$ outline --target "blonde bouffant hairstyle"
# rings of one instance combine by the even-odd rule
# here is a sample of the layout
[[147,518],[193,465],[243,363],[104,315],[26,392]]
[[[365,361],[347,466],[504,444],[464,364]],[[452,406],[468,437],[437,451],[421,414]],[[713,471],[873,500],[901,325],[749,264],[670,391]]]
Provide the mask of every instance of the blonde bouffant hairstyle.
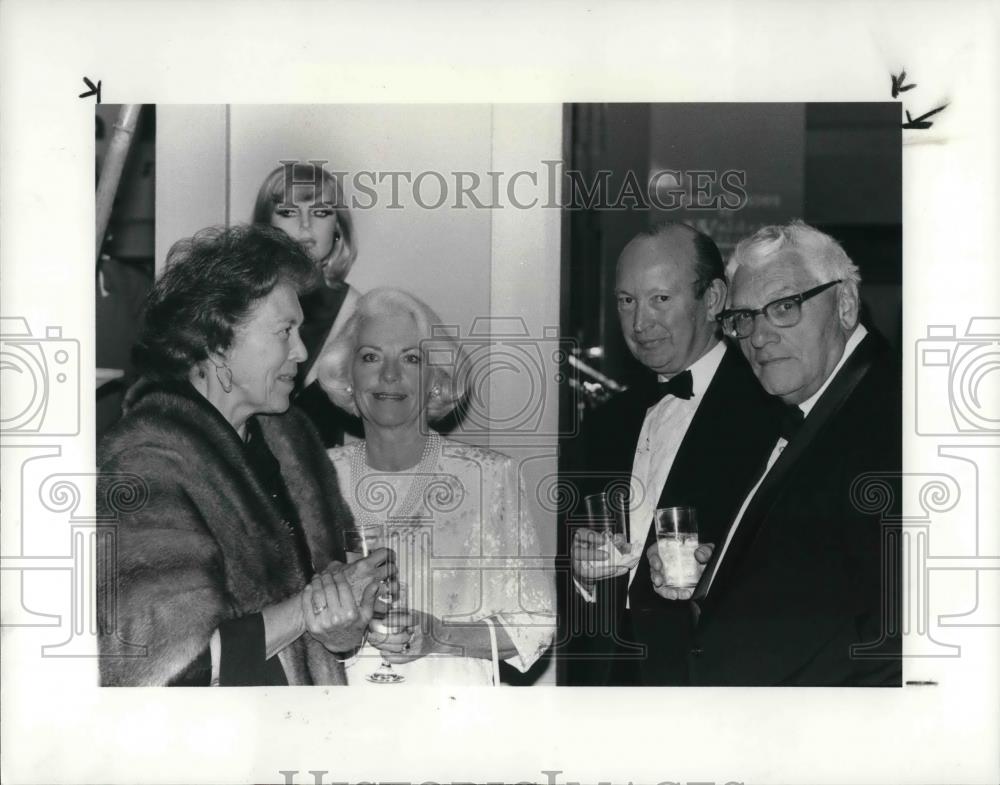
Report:
[[[334,175],[313,163],[296,163],[290,166],[294,180],[291,187],[286,188],[286,165],[279,166],[268,174],[259,188],[255,201],[252,220],[254,224],[269,225],[276,205],[281,204],[287,195],[305,191],[310,199],[330,205],[337,215],[337,224],[342,239],[340,244],[335,246],[324,272],[328,285],[343,283],[358,256],[358,246],[352,218],[339,181]],[[322,194],[315,194],[310,182],[322,182]]]
[[435,311],[417,297],[403,290],[381,287],[370,291],[360,297],[353,312],[342,329],[328,345],[316,362],[318,380],[335,405],[357,416],[359,411],[354,399],[352,383],[352,363],[358,347],[357,340],[365,321],[391,315],[409,315],[416,323],[423,373],[432,373],[431,386],[437,392],[429,397],[426,409],[428,422],[433,422],[444,418],[468,396],[468,382],[463,351],[456,341],[445,333],[445,324]]

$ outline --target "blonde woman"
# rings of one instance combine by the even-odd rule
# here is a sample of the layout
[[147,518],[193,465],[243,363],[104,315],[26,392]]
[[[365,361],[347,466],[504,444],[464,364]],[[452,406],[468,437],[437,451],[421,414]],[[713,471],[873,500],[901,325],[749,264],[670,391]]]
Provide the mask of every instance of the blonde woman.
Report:
[[428,426],[454,409],[466,392],[450,368],[429,364],[431,358],[460,355],[451,340],[432,337],[432,327],[442,322],[428,306],[404,291],[378,288],[361,297],[352,316],[319,362],[319,379],[336,404],[361,416],[365,440],[328,451],[357,526],[384,526],[386,542],[395,552],[401,583],[408,584],[412,624],[404,646],[369,635],[368,643],[347,670],[349,685],[364,684],[368,675],[378,669],[382,655],[411,684],[485,685],[495,682],[500,659],[525,672],[551,644],[555,626],[555,594],[552,564],[541,556],[537,534],[526,505],[515,461],[501,453],[445,439]]

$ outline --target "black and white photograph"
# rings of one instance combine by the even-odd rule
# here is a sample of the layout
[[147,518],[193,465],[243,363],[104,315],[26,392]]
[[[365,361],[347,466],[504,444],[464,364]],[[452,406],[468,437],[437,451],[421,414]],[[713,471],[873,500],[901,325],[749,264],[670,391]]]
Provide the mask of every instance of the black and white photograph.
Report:
[[1000,468],[1000,315],[997,311],[997,6],[969,0],[957,14],[938,4],[645,6],[579,9],[543,4],[519,18],[464,9],[351,5],[148,6],[146,19],[113,3],[37,7],[13,0],[0,9],[4,41],[0,434],[2,447],[3,779],[10,782],[687,782],[995,782],[1000,567],[994,476]]
[[[530,262],[553,283],[551,303],[558,303],[559,245],[528,250],[494,249],[492,213],[524,198],[514,188],[538,180],[534,170],[489,171],[502,146],[533,147],[496,127],[497,118],[550,131],[555,165],[561,107],[425,106],[106,106],[109,156],[118,150],[128,166],[148,165],[147,203],[155,203],[151,287],[134,330],[130,368],[101,370],[118,378],[97,391],[102,400],[114,400],[110,424],[99,423],[98,491],[100,517],[116,518],[98,563],[102,684],[118,686],[323,684],[480,686],[506,683],[555,683],[551,654],[556,628],[555,567],[556,517],[536,501],[539,484],[555,470],[557,377],[571,356],[558,341],[558,310],[545,314],[539,280],[525,281],[517,268]],[[156,161],[137,161],[117,139],[155,134]],[[516,307],[497,313],[492,298],[505,286],[531,292]],[[123,217],[110,242],[122,246],[140,226]],[[555,202],[543,217],[557,237],[562,213]],[[110,243],[101,265],[120,263]],[[527,328],[549,317],[553,324],[542,331]],[[511,230],[526,228],[513,212]]]
[[[595,208],[572,215],[565,288],[569,314],[562,328],[580,340],[581,435],[564,443],[561,455],[569,483],[581,499],[575,529],[566,538],[573,577],[564,610],[565,684],[577,686],[901,686],[899,532],[886,521],[899,511],[868,504],[872,492],[893,494],[902,468],[900,334],[902,320],[901,121],[897,104],[756,104],[639,104],[572,107],[573,154],[607,195],[594,194]],[[600,563],[609,530],[618,553]]]
[[[100,107],[101,179],[120,169],[142,197],[97,182],[98,217],[112,204],[99,273],[98,314],[133,309],[121,271],[145,266],[150,291],[134,328],[121,320],[97,336],[98,354],[128,356],[126,368],[102,368],[101,401],[114,401],[112,425],[98,422],[98,511],[109,523],[97,573],[103,685],[400,684],[536,683],[555,654],[567,686],[901,686],[899,531],[866,502],[872,492],[893,492],[901,469],[901,115],[897,103],[863,104],[628,104],[501,109],[535,126],[561,119],[569,162],[539,156],[539,167],[508,172],[489,169],[491,149],[503,144],[490,106]],[[541,211],[570,234],[565,253],[537,254],[536,267],[560,278],[565,312],[492,311],[491,298],[491,214],[500,209]],[[545,387],[557,390],[561,428],[546,430]],[[131,138],[156,140],[146,155],[129,155]],[[541,316],[559,323],[534,336],[526,325]],[[538,473],[559,448],[561,475]],[[172,132],[199,126],[202,147]],[[556,632],[556,585],[567,595]],[[189,230],[214,212],[227,222]],[[619,524],[614,563],[605,543]],[[458,295],[467,309],[441,318]],[[156,205],[144,216],[124,205]],[[501,679],[500,662],[521,674]],[[322,157],[328,145],[344,164]]]

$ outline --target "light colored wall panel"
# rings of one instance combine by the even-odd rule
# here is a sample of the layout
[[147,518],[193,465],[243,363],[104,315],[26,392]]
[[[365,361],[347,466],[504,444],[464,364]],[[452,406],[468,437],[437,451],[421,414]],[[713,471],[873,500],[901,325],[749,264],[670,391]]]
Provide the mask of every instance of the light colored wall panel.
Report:
[[[325,160],[327,170],[344,173],[345,190],[355,223],[360,253],[348,281],[362,292],[384,284],[406,289],[428,302],[467,341],[475,321],[495,326],[498,317],[521,324],[520,349],[541,360],[541,369],[491,372],[479,391],[487,403],[486,421],[508,416],[513,402],[537,412],[537,425],[525,429],[522,418],[499,423],[493,431],[474,429],[455,434],[466,441],[491,445],[514,456],[522,465],[528,500],[546,555],[555,553],[557,520],[538,503],[538,487],[553,480],[557,469],[558,385],[556,381],[559,313],[560,209],[520,209],[511,202],[506,181],[517,171],[537,172],[539,183],[546,177],[542,162],[562,157],[561,105],[331,105],[196,107],[158,107],[157,248],[158,271],[169,244],[209,224],[248,222],[260,182],[282,160]],[[542,188],[528,187],[514,191],[524,199],[551,196]],[[375,172],[375,202],[356,185],[373,181],[361,172]],[[495,331],[474,340],[513,345]],[[476,179],[481,184],[472,190],[481,205],[459,189]],[[441,207],[428,207],[438,201],[442,184],[448,193]],[[552,667],[539,681],[554,684]],[[496,190],[490,172],[500,173]],[[399,188],[393,196],[393,171]]]
[[155,253],[156,273],[160,273],[167,252],[173,243],[207,226],[226,223],[226,194],[227,164],[226,127],[227,107],[223,105],[165,105],[157,105],[155,237]]
[[[345,172],[346,197],[366,206],[371,200],[352,184],[359,176],[363,185],[370,181],[360,172],[406,172],[414,179],[424,172],[437,173],[453,183],[453,171],[486,171],[490,164],[490,105],[404,105],[233,106],[231,114],[231,221],[249,221],[257,191],[263,178],[284,159],[329,161],[327,170]],[[490,210],[454,209],[452,199],[437,209],[423,208],[438,201],[438,178],[432,173],[420,180],[420,193],[415,197],[403,174],[398,177],[398,198],[393,205],[391,176],[385,176],[378,188],[375,206],[352,208],[360,253],[348,281],[362,292],[386,284],[411,291],[434,307],[445,321],[467,328],[475,317],[490,313]]]
[[[497,432],[497,447],[515,457],[521,464],[528,504],[539,531],[544,554],[555,555],[558,517],[540,504],[557,473],[559,311],[560,293],[560,244],[561,210],[541,206],[550,200],[558,204],[559,194],[546,192],[543,161],[559,160],[562,155],[562,106],[556,105],[495,105],[493,111],[493,169],[509,175],[521,171],[536,173],[539,186],[515,190],[514,196],[522,205],[539,199],[532,209],[519,209],[507,197],[504,208],[492,212],[491,314],[495,317],[513,317],[522,323],[527,333],[526,348],[542,361],[541,374],[531,379],[526,361],[519,371],[492,374],[489,395],[495,411],[501,411],[506,402],[516,402],[518,412],[525,406],[538,408],[537,430],[525,429],[513,434]],[[540,675],[538,684],[555,684],[555,667]],[[507,412],[514,423],[515,410]],[[532,390],[532,398],[526,398],[526,390]]]

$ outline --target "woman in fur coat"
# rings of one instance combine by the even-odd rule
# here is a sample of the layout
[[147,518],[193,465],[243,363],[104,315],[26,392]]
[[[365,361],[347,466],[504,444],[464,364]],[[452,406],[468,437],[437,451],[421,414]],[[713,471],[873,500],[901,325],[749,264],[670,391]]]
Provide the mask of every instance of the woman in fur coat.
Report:
[[104,550],[98,566],[101,683],[107,685],[257,685],[345,683],[343,661],[361,644],[381,582],[394,582],[394,564],[385,548],[345,567],[342,535],[353,519],[339,491],[336,475],[311,424],[300,412],[288,411],[297,368],[307,355],[297,332],[303,318],[297,294],[312,274],[312,263],[302,249],[282,232],[265,226],[206,230],[172,247],[165,271],[150,296],[136,356],[144,376],[128,393],[123,419],[107,434],[99,449],[98,516],[114,529],[113,547]]

